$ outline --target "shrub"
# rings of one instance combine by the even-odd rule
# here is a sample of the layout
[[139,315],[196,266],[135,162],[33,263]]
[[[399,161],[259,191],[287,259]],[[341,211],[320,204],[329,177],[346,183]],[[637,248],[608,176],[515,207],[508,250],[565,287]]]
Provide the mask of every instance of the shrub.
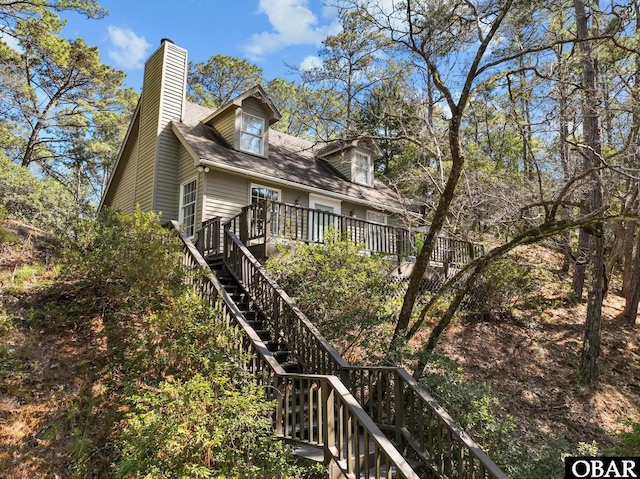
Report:
[[181,246],[171,233],[159,224],[159,215],[154,213],[143,213],[138,209],[134,214],[124,214],[108,209],[102,211],[96,220],[81,220],[75,226],[74,239],[67,242],[63,263],[63,275],[77,279],[96,296],[113,305],[120,305],[126,303],[129,308],[143,308],[153,305],[157,307],[162,305],[172,296],[180,295],[184,288],[183,280],[185,273],[181,260]]
[[206,377],[198,374],[188,381],[164,382],[156,390],[131,398],[134,410],[127,415],[127,425],[120,435],[118,445],[122,458],[115,467],[115,477],[194,478],[232,477],[237,478],[293,478],[301,475],[284,444],[272,437],[270,416],[273,405],[264,400],[262,390],[253,383],[235,385],[228,379],[235,375],[232,367],[226,370],[221,369]]
[[430,360],[427,372],[421,379],[423,386],[435,396],[439,403],[447,405],[447,409],[462,427],[467,432],[492,456],[508,449],[513,438],[510,434],[516,425],[513,418],[508,416],[503,418],[498,414],[499,404],[497,397],[493,395],[487,384],[479,381],[469,381],[464,376],[463,367],[456,361],[441,353],[434,352]]
[[[364,345],[366,337],[396,315],[401,295],[397,294],[401,285],[389,279],[393,264],[378,256],[362,254],[363,246],[343,239],[331,232],[325,232],[326,242],[320,245],[299,244],[269,259],[266,264],[267,269],[278,283],[287,291],[305,314],[315,323],[322,334],[344,352],[357,345]],[[388,343],[382,340],[379,344]]]
[[627,430],[616,434],[616,439],[618,440],[619,444],[608,452],[614,455],[625,456],[630,456],[637,455],[640,450],[640,422],[625,421],[625,425],[627,426]]
[[468,319],[475,320],[493,320],[511,316],[513,309],[521,298],[531,293],[535,290],[535,282],[531,277],[531,267],[520,263],[509,257],[505,257],[492,262],[484,272],[477,278],[475,283],[463,305],[463,309]]

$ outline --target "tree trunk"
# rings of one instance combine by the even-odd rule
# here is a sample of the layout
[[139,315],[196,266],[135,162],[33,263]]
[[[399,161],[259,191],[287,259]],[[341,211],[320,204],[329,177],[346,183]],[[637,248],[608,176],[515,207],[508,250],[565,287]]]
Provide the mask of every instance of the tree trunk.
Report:
[[[623,273],[622,294],[626,301],[628,302],[632,290],[634,285],[633,281],[634,263],[634,247],[636,240],[637,227],[635,222],[625,222],[625,239],[623,255]],[[638,238],[640,241],[640,234]],[[636,253],[636,258],[638,254]]]
[[587,266],[589,259],[590,236],[584,229],[580,229],[579,234],[579,241],[574,268],[574,272],[572,284],[572,290],[575,297],[582,300],[582,297],[586,275]]
[[[574,0],[576,29],[582,63],[584,96],[583,107],[583,120],[585,169],[592,168],[600,165],[601,155],[601,143],[598,106],[600,98],[598,94],[596,64],[592,54],[592,47],[589,38],[587,14],[583,0]],[[591,270],[585,333],[579,373],[583,380],[589,384],[594,385],[597,381],[597,361],[600,351],[603,292],[604,280],[604,225],[601,223],[594,226],[595,234],[591,234],[589,245],[591,265]],[[597,172],[593,172],[590,177],[591,189],[590,197],[587,203],[590,211],[595,211],[603,205],[602,185]],[[583,229],[580,234],[588,234]]]
[[450,123],[449,136],[452,162],[452,166],[434,216],[425,238],[422,250],[418,255],[411,274],[392,340],[392,350],[396,350],[399,342],[407,331],[415,303],[420,291],[421,283],[429,263],[438,236],[443,227],[458,184],[462,173],[464,162],[459,136],[462,112],[454,111]]
[[[592,235],[591,262],[590,274],[591,280],[588,296],[587,316],[579,374],[582,379],[589,384],[594,385],[597,381],[598,377],[597,360],[600,353],[601,339],[602,305],[604,293],[604,232],[602,227],[602,223],[599,223],[600,234],[596,235]],[[593,191],[596,198],[599,194],[599,189]]]
[[626,298],[625,308],[623,314],[623,319],[626,324],[634,325],[636,321],[638,312],[638,307],[640,300],[640,233],[637,237],[636,254],[633,263],[632,274],[632,278],[629,284]]

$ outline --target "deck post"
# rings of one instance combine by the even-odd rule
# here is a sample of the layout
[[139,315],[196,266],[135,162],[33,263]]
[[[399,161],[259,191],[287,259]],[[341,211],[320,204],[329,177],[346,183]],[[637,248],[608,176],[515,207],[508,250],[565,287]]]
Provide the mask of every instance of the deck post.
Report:
[[244,207],[241,212],[239,220],[240,226],[240,230],[239,232],[240,236],[240,240],[246,245],[248,240],[249,232],[249,224],[251,221],[251,215],[247,214],[248,207]]
[[272,212],[271,210],[273,206],[271,200],[265,199],[263,204],[262,215],[263,225],[263,230],[265,249],[265,255],[266,253],[266,245],[270,238],[271,234],[271,230],[273,226],[271,223],[272,219]]

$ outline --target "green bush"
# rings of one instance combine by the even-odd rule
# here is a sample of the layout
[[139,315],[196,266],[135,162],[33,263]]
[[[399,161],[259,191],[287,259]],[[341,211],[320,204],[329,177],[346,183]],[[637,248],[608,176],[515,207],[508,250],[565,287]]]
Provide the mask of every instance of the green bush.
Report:
[[152,305],[156,308],[172,297],[181,294],[184,290],[184,278],[186,273],[181,260],[181,246],[171,232],[159,225],[159,215],[152,213],[143,213],[139,210],[132,214],[123,214],[107,209],[102,211],[96,220],[83,220],[75,223],[74,239],[68,241],[65,249],[62,269],[63,275],[77,279],[96,296],[113,305],[121,305],[125,303],[130,308],[143,308]]
[[446,404],[446,408],[463,428],[467,432],[492,456],[508,449],[512,440],[511,432],[515,429],[515,421],[511,416],[499,417],[499,401],[492,393],[487,384],[479,381],[470,381],[465,378],[462,366],[455,360],[441,353],[434,352],[430,360],[427,372],[420,380],[424,387],[442,404]]
[[56,234],[65,234],[69,225],[78,216],[79,211],[69,191],[59,183],[52,179],[42,179],[37,177],[28,169],[15,164],[4,156],[0,154],[0,197],[0,216],[16,219]]
[[122,458],[115,467],[115,478],[213,478],[217,477],[250,478],[301,478],[301,472],[293,463],[291,455],[283,443],[273,438],[270,417],[273,405],[264,400],[262,390],[253,383],[234,384],[228,379],[236,374],[233,368],[219,370],[208,376],[196,375],[187,381],[164,382],[157,389],[132,398],[133,411],[127,415],[127,425],[117,442]]
[[637,456],[640,452],[640,423],[636,422],[628,421],[624,423],[628,428],[628,430],[616,434],[616,439],[618,440],[619,444],[610,451],[608,451],[609,453],[620,456]]
[[[340,238],[335,232],[325,232],[326,242],[320,245],[298,244],[269,259],[266,264],[267,269],[307,316],[315,323],[322,334],[344,353],[355,346],[374,345],[370,338],[376,330],[376,335],[393,333],[383,325],[395,316],[399,308],[401,297],[399,293],[400,284],[389,280],[393,265],[379,256],[362,254],[363,246]],[[378,346],[388,346],[388,341],[379,341]]]

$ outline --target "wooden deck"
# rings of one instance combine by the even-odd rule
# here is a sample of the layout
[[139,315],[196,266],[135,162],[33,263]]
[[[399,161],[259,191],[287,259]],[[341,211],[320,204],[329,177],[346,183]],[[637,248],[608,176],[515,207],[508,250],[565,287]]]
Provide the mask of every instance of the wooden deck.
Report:
[[[418,233],[403,227],[375,223],[354,217],[268,200],[245,206],[239,214],[225,223],[224,227],[237,235],[258,259],[264,259],[275,250],[275,245],[300,242],[311,244],[323,243],[329,234],[336,234],[343,238],[362,245],[365,252],[392,256],[399,261],[412,259],[417,254]],[[461,240],[443,237],[438,237],[431,261],[440,265],[445,269],[459,267],[484,254],[483,245]],[[198,233],[196,245],[201,254],[205,257],[221,253],[221,219],[216,217],[204,222]]]

